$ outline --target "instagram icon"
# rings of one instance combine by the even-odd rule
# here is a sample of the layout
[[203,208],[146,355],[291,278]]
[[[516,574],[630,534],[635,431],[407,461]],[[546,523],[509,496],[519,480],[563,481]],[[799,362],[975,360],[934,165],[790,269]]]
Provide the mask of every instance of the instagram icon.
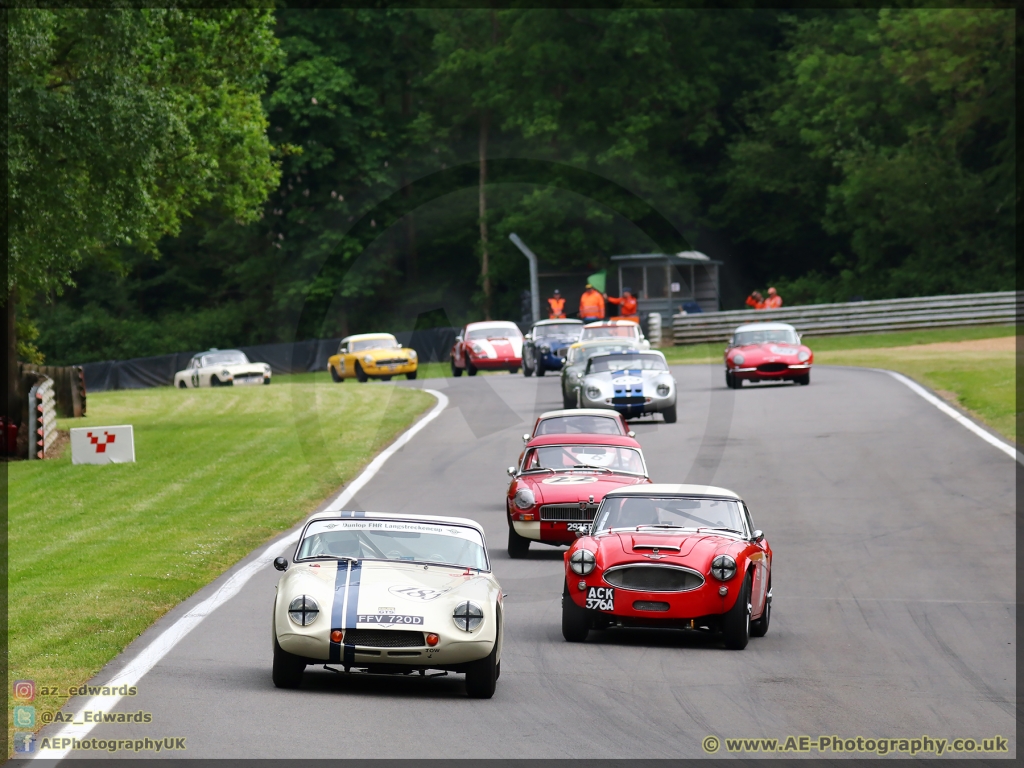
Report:
[[33,680],[17,680],[13,682],[13,698],[18,701],[23,702],[30,702],[34,700],[35,694],[35,684]]

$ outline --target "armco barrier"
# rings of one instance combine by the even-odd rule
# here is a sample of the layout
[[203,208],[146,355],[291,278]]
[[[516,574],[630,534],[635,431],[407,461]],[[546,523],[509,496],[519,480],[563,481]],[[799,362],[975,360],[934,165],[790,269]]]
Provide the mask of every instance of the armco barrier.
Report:
[[674,343],[680,345],[707,342],[722,342],[728,340],[737,326],[745,323],[774,321],[792,324],[802,335],[819,336],[975,325],[1014,324],[1020,314],[1020,300],[1018,291],[985,293],[798,306],[769,310],[745,310],[674,316],[672,321]]

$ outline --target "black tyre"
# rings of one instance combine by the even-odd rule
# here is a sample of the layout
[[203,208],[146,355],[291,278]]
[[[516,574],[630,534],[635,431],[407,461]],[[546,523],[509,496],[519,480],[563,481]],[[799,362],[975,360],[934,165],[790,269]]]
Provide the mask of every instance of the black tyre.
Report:
[[528,356],[526,350],[524,349],[522,360],[522,370],[524,377],[531,377],[534,372],[534,368],[530,366]]
[[727,388],[734,389],[735,385],[733,374],[727,370],[725,373],[725,380]]
[[369,378],[358,361],[356,361],[355,366],[355,373],[356,377],[359,382],[363,383],[367,382]]
[[182,382],[179,382],[179,388],[182,389],[186,389],[188,388],[186,383],[184,381],[180,381]]
[[268,377],[264,377],[263,385],[270,385],[272,380],[272,379]]
[[750,605],[751,578],[749,574],[744,580],[742,588],[732,609],[722,619],[722,634],[725,647],[732,650],[742,650],[747,646],[751,632]]
[[541,377],[545,375],[546,370],[542,362],[538,362],[536,373],[537,377]]
[[461,377],[462,373],[463,373],[463,369],[457,366],[453,357],[450,362],[451,366],[452,374],[455,377]]
[[810,372],[797,379],[798,383],[803,386],[809,385],[810,381]]
[[676,423],[677,419],[677,409],[675,404],[672,406],[662,411],[663,418],[665,423]]
[[563,392],[563,409],[571,409],[576,408],[576,404],[575,397],[571,397],[567,395]]
[[393,378],[392,377],[391,375],[384,375],[386,376],[382,376],[379,378],[383,381],[389,381]]
[[272,678],[275,686],[279,688],[295,689],[300,687],[306,664],[302,659],[281,649],[275,636]]
[[492,697],[495,691],[498,673],[496,660],[498,647],[497,641],[490,654],[485,658],[472,662],[467,666],[465,680],[466,690],[469,697],[479,699],[488,699]]
[[472,363],[468,356],[464,359],[466,372],[470,376],[474,376],[477,374],[478,370]]
[[329,366],[330,373],[331,375],[332,381],[336,383],[340,383],[345,380],[341,377],[333,366]]
[[[767,633],[769,628],[771,608],[771,597],[767,596],[764,611],[760,619],[751,622],[751,626],[750,633],[752,637],[764,637]],[[768,591],[769,596],[771,591],[771,584],[769,580]]]
[[515,367],[510,369],[509,368],[509,372],[514,375],[518,373],[519,371],[519,367]]
[[509,527],[507,550],[510,558],[515,559],[525,559],[528,555],[530,544],[530,540],[518,534],[510,522]]
[[407,380],[415,380],[417,377],[418,371],[414,371],[410,372],[405,373]]
[[223,385],[219,378],[215,376],[211,376],[210,381],[210,387],[218,387]]
[[567,583],[563,588],[562,605],[562,633],[565,640],[569,642],[585,642],[590,630],[590,617],[587,611],[577,606],[570,595]]

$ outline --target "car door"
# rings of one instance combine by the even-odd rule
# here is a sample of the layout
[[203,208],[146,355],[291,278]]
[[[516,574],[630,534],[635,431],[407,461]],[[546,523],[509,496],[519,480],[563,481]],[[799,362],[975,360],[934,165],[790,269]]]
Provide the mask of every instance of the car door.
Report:
[[456,338],[452,348],[451,357],[453,364],[457,367],[463,367],[462,363],[464,362],[464,353],[463,349],[464,345],[464,341],[466,334],[466,330],[464,327],[459,333]]
[[199,359],[194,358],[189,365],[189,385],[193,388],[198,388],[200,384],[199,375],[199,369],[200,363]]
[[349,372],[353,370],[349,356],[350,342],[342,341],[339,347],[338,354],[338,368],[337,372],[340,377],[344,378],[348,376]]
[[[764,540],[752,543],[755,550],[750,556],[751,561],[755,567],[754,578],[751,593],[752,615],[760,616],[764,609],[770,576],[770,562],[768,557],[766,544]],[[749,511],[744,503],[742,506],[747,525],[751,535],[754,530]]]

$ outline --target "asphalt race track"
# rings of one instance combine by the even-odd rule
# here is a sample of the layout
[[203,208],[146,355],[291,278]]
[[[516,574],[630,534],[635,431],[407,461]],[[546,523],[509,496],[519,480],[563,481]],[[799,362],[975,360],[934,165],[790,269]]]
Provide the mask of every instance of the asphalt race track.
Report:
[[[705,736],[785,739],[791,736],[1009,738],[1008,758],[1015,756],[1015,463],[892,378],[870,370],[815,367],[812,386],[772,385],[727,390],[719,367],[682,366],[672,369],[680,385],[679,423],[635,422],[654,481],[718,484],[741,493],[775,551],[774,600],[770,632],[740,652],[726,651],[711,638],[675,632],[614,630],[592,633],[585,645],[564,643],[560,631],[562,550],[535,545],[525,562],[507,559],[504,508],[505,468],[515,460],[534,414],[561,407],[558,378],[497,375],[398,384],[439,389],[450,397],[450,407],[388,462],[349,506],[380,511],[453,514],[478,519],[487,530],[493,567],[508,597],[501,679],[493,700],[466,699],[460,674],[434,678],[346,675],[308,667],[303,690],[276,690],[271,681],[271,605],[278,573],[269,566],[188,635],[140,682],[138,696],[123,698],[114,711],[154,713],[150,725],[98,725],[89,736],[110,739],[185,736],[188,750],[160,756],[201,758],[452,757],[641,758],[702,757]],[[210,593],[216,583],[168,614],[95,679],[103,683],[171,622]]]

